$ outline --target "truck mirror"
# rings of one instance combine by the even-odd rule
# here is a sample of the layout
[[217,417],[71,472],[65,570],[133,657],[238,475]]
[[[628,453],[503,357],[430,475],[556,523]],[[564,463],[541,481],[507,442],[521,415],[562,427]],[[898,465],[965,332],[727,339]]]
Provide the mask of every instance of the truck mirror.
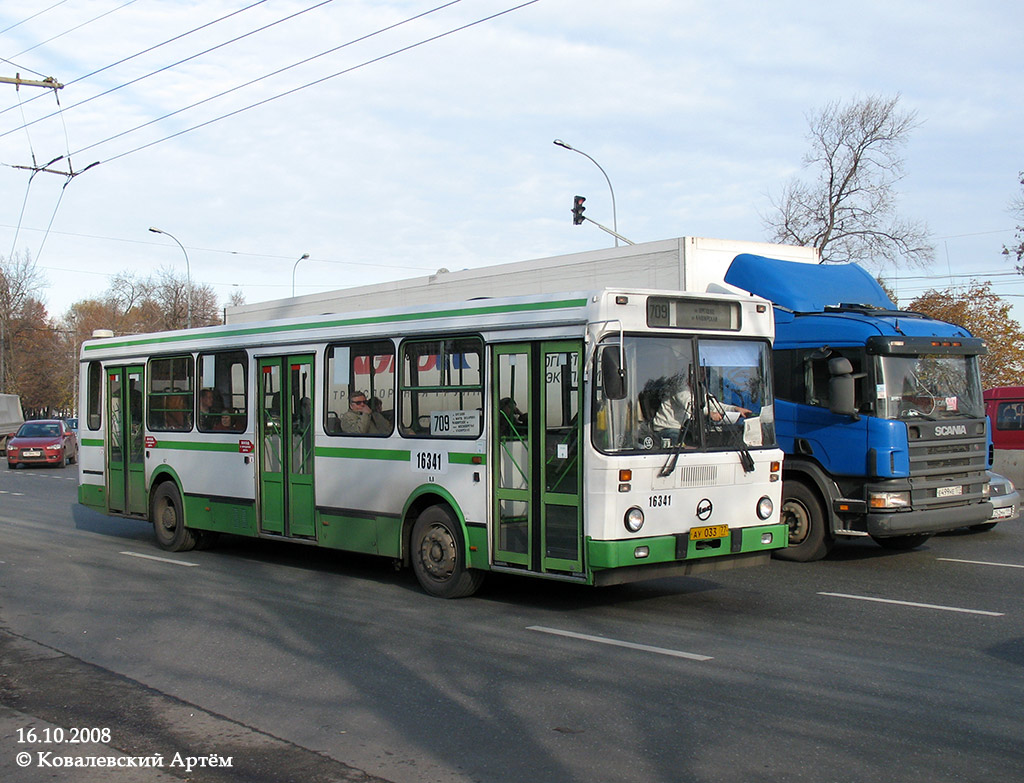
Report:
[[615,400],[625,399],[626,393],[626,381],[625,372],[621,365],[619,351],[619,346],[605,346],[601,354],[601,364],[603,392],[606,399]]
[[828,365],[830,375],[834,377],[848,375],[852,375],[853,371],[852,363],[847,357],[838,356],[829,360]]
[[[852,373],[845,373],[838,375],[834,373],[832,377],[828,379],[828,409],[838,416],[849,416],[860,420],[860,415],[857,411],[855,382]],[[833,362],[845,361],[852,370],[849,359],[834,359],[828,362],[829,373],[833,367]]]

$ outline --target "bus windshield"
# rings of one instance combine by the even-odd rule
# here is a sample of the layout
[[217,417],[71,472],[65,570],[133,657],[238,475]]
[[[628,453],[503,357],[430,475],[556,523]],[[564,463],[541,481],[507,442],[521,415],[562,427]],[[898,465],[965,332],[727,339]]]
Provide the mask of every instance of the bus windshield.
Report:
[[[669,453],[684,450],[733,450],[776,446],[769,371],[769,346],[766,341],[685,337],[626,336],[621,348],[627,381],[625,398],[607,399],[600,376],[601,362],[597,361],[593,429],[595,446],[606,453]],[[600,350],[620,352],[619,339],[603,342]]]
[[881,356],[877,358],[877,388],[879,417],[891,419],[906,419],[915,418],[938,419],[963,417],[980,418],[984,415],[984,406],[975,356],[942,355],[929,355],[915,356]]

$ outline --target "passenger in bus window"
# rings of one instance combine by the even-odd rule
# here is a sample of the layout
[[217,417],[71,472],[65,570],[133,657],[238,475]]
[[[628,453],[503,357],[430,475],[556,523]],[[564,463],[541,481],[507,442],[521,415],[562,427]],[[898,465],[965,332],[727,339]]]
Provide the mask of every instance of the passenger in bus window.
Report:
[[207,387],[200,391],[200,427],[204,430],[210,430],[227,429],[231,427],[230,417],[224,413],[223,405],[215,389]]
[[343,433],[368,435],[389,434],[391,430],[391,426],[389,422],[379,410],[379,405],[375,409],[371,407],[365,392],[356,391],[351,396],[348,410],[340,419],[340,425]]

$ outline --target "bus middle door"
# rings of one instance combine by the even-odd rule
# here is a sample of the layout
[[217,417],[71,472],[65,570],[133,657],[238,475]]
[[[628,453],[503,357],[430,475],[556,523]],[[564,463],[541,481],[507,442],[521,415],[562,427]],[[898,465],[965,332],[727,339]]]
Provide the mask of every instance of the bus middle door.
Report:
[[314,396],[313,357],[308,355],[260,358],[259,365],[260,404],[258,437],[260,496],[260,532],[290,537],[311,538],[316,536],[315,521],[313,403]]
[[582,475],[580,461],[582,394],[579,375],[582,346],[577,342],[545,342],[495,346],[492,361],[493,383],[493,483],[494,557],[498,563],[537,572],[577,575],[583,571],[582,510]]

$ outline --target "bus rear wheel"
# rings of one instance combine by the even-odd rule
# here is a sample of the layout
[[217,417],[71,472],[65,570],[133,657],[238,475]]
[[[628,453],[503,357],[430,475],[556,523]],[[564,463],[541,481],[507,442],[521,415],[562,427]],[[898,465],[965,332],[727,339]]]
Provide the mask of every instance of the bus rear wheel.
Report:
[[806,562],[822,559],[828,554],[833,543],[826,530],[826,519],[822,504],[815,492],[806,485],[798,481],[786,481],[783,485],[783,499],[781,511],[781,519],[789,528],[789,544],[787,548],[773,551],[778,559]]
[[183,507],[180,493],[173,481],[166,481],[160,485],[154,493],[151,504],[151,516],[158,545],[164,550],[173,552],[188,551],[195,547],[196,541],[192,531],[185,527]]
[[410,549],[413,569],[420,584],[427,593],[441,598],[458,598],[468,596],[476,592],[483,580],[484,573],[466,568],[466,557],[460,527],[449,510],[440,504],[423,509],[413,526]]

